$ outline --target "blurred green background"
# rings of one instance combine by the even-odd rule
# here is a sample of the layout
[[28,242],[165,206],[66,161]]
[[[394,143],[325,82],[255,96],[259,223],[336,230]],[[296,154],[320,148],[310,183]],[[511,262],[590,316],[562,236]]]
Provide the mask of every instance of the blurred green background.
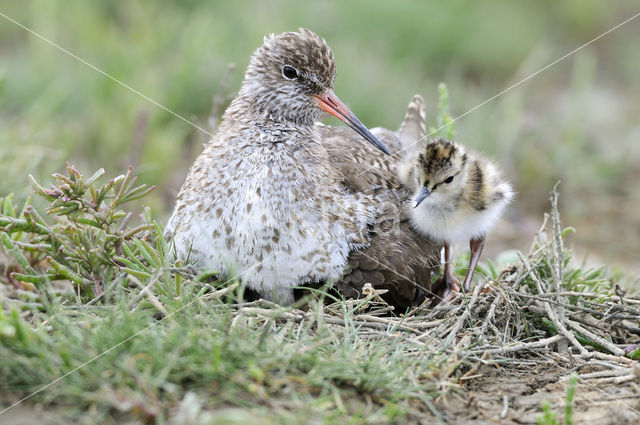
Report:
[[[637,0],[606,2],[599,0],[545,1],[361,1],[174,1],[0,0],[0,11],[202,127],[207,128],[214,94],[218,93],[229,63],[236,63],[224,101],[238,89],[250,53],[261,44],[263,35],[306,27],[325,37],[334,50],[338,67],[336,92],[368,126],[398,127],[412,94],[421,93],[427,101],[430,124],[434,124],[438,81],[448,83],[454,118],[640,11]],[[548,206],[548,192],[560,179],[562,221],[578,230],[571,240],[577,252],[591,263],[607,262],[638,271],[640,252],[640,122],[640,48],[640,17],[457,121],[457,140],[498,160],[519,194],[501,227],[490,235],[490,252],[508,248],[526,249]],[[26,179],[29,172],[47,184],[68,159],[87,174],[103,166],[110,177],[121,173],[132,163],[143,181],[159,187],[148,201],[156,217],[167,218],[186,171],[207,138],[201,132],[0,16],[0,196],[14,191],[21,200],[31,193]]]

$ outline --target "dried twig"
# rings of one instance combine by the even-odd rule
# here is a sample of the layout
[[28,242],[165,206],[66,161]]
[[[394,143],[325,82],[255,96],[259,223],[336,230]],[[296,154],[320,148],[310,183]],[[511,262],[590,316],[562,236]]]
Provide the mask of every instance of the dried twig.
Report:
[[[546,300],[543,304],[549,319],[553,321],[556,326],[561,334],[567,338],[580,352],[583,355],[587,354],[588,352],[565,327],[564,324],[557,315],[556,312],[551,309],[551,305]],[[542,288],[542,284],[533,271],[530,266],[527,260],[519,253],[518,254],[522,262],[528,270],[531,276],[535,283],[539,293],[544,292]]]
[[129,275],[129,279],[135,283],[141,290],[135,298],[131,301],[128,308],[132,311],[136,310],[138,306],[141,299],[146,296],[151,304],[165,316],[168,314],[162,303],[160,301],[150,290],[158,281],[162,273],[156,272],[149,280],[149,282],[144,286],[135,276]]

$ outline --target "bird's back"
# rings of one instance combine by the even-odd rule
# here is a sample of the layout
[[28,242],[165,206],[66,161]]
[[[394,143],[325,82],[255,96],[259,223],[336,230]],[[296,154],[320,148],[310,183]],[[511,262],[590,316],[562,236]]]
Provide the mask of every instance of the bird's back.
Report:
[[388,156],[370,148],[356,135],[341,127],[322,126],[321,131],[331,164],[342,177],[342,184],[348,191],[375,195],[378,211],[375,224],[370,227],[368,246],[362,249],[351,251],[348,258],[348,269],[336,286],[345,297],[360,297],[365,283],[371,283],[374,288],[389,290],[382,297],[399,308],[409,307],[416,298],[418,288],[429,293],[432,273],[439,265],[440,246],[417,233],[412,229],[407,210],[412,193],[398,181],[396,170],[402,150],[409,143],[422,137],[407,130],[403,135],[408,139],[402,140],[402,128],[412,128],[416,131],[424,131],[424,125],[417,121],[425,119],[416,108],[414,97],[400,132],[381,129],[373,131],[390,149],[392,155]]

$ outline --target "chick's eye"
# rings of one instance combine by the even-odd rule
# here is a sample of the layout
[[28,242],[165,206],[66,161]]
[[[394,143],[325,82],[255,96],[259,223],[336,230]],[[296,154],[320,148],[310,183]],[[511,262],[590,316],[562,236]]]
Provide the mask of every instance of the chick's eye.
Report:
[[282,69],[282,75],[287,79],[292,80],[298,77],[298,72],[294,67],[287,65],[285,65]]
[[445,181],[444,179],[444,183],[448,184],[453,182],[454,178],[454,176],[452,176],[448,177]]

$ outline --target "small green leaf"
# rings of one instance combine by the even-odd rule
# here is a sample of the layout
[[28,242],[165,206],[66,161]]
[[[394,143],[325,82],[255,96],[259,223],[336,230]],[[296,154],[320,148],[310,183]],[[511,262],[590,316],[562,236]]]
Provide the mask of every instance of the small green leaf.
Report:
[[626,353],[625,356],[633,360],[637,360],[640,359],[640,346],[637,346],[635,349]]
[[16,280],[21,281],[33,283],[37,285],[40,285],[48,281],[60,279],[60,276],[54,274],[36,275],[28,275],[20,273],[14,272],[11,273],[11,277]]
[[20,249],[15,245],[13,241],[6,232],[0,232],[0,238],[3,244],[9,251],[9,252],[23,270],[31,274],[36,274],[35,270],[32,267]]
[[491,275],[491,276],[494,280],[498,278],[498,273],[495,266],[491,260],[488,260],[487,262]]
[[565,425],[573,425],[573,420],[572,416],[573,412],[573,402],[577,381],[577,374],[574,372],[570,375],[565,402]]
[[102,168],[101,168],[93,174],[85,183],[86,185],[90,185],[103,176],[104,176],[105,172],[106,171]]
[[139,278],[146,279],[148,279],[151,275],[151,274],[140,270],[127,267],[121,267],[120,270],[127,273]]

